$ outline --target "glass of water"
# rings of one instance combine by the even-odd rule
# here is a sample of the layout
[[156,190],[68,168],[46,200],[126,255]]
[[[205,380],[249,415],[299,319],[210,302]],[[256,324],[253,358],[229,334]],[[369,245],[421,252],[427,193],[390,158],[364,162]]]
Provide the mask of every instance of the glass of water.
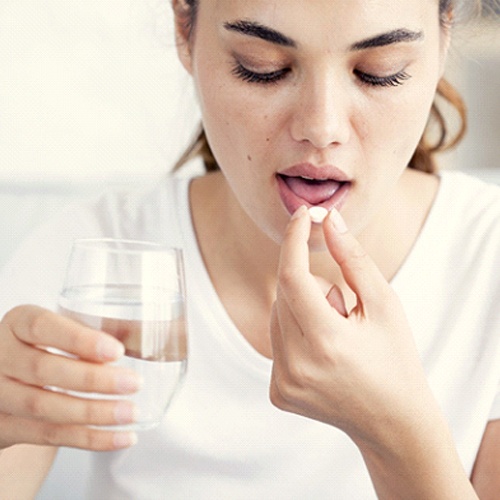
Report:
[[[59,312],[94,329],[108,332],[125,345],[125,355],[114,364],[132,368],[142,376],[143,384],[138,392],[127,397],[135,403],[139,410],[139,421],[133,424],[102,427],[115,430],[146,430],[159,425],[173,397],[182,383],[187,367],[187,329],[185,307],[186,297],[182,250],[147,242],[107,239],[90,239],[74,241],[67,269],[66,277],[59,299]],[[103,394],[72,392],[74,396],[98,399],[123,399],[122,395],[112,396]]]

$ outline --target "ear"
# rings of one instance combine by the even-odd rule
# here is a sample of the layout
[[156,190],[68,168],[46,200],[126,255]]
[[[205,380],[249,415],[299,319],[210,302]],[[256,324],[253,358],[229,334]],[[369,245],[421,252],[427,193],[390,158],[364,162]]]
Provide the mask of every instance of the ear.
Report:
[[192,74],[192,55],[191,46],[192,42],[191,37],[192,24],[191,15],[191,9],[185,0],[172,0],[172,5],[174,16],[175,32],[175,36],[177,52],[180,62],[189,73]]

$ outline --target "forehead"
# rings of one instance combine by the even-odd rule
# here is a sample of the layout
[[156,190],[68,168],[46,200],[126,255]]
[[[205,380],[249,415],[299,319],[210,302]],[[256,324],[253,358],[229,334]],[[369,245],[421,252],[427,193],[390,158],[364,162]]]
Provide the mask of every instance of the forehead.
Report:
[[309,20],[318,23],[335,23],[349,21],[359,24],[376,24],[381,21],[380,17],[391,18],[410,18],[415,15],[423,16],[427,13],[437,13],[439,0],[199,0],[201,8],[207,8],[217,17],[250,16],[277,22],[284,22],[292,20],[306,28]]

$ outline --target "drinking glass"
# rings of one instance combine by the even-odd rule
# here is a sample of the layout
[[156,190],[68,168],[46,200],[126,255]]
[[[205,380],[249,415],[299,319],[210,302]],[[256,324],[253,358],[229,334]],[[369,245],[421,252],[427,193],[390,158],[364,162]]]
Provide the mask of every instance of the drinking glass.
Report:
[[[104,331],[118,339],[125,347],[125,355],[114,364],[131,368],[142,376],[143,384],[138,392],[125,397],[135,402],[139,410],[139,420],[133,424],[101,427],[116,430],[145,430],[159,425],[173,397],[182,383],[187,367],[187,332],[185,308],[186,297],[182,250],[147,242],[107,239],[87,239],[74,242],[67,269],[65,281],[59,299],[59,309],[62,314],[92,328]],[[123,399],[123,396],[70,391],[70,395],[98,399]]]

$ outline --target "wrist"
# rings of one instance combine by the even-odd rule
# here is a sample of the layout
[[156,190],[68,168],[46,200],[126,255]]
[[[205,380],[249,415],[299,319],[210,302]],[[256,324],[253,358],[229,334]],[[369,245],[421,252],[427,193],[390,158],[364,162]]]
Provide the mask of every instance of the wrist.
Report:
[[371,477],[379,499],[430,500],[474,500],[478,499],[462,465],[452,439],[451,433],[442,415],[426,415],[415,423],[398,426],[390,425],[380,440],[361,440],[356,443],[362,455]]

